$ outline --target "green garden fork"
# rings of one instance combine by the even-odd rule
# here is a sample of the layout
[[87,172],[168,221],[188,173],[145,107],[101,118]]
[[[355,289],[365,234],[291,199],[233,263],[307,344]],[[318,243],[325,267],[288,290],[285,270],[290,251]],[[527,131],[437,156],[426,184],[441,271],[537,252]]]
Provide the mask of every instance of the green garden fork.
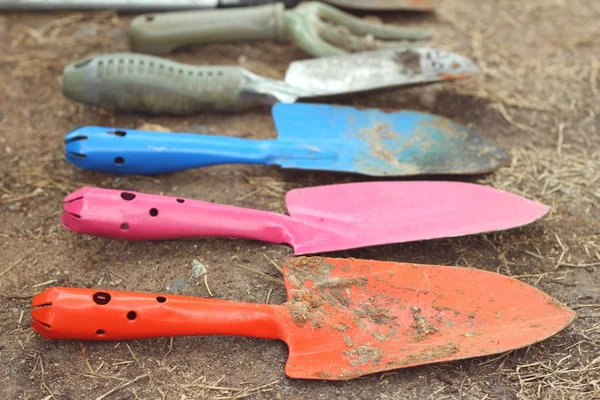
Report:
[[232,41],[265,40],[292,41],[310,55],[317,57],[340,55],[350,52],[372,50],[383,47],[407,46],[405,41],[425,40],[432,35],[426,30],[406,28],[365,20],[355,17],[336,8],[319,2],[304,2],[292,9],[286,10],[284,4],[279,3],[241,9],[172,12],[145,14],[132,19],[128,33],[132,51],[159,55],[167,54],[177,48],[197,44]]

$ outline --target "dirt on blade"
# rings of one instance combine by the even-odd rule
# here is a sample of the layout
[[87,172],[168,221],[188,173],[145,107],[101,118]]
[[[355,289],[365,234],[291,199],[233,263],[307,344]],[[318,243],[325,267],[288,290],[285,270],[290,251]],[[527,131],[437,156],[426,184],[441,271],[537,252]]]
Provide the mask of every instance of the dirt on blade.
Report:
[[[471,179],[550,204],[554,209],[549,217],[521,229],[493,234],[340,252],[337,256],[477,267],[516,277],[539,288],[578,311],[578,317],[569,328],[541,344],[499,356],[407,369],[334,384],[291,380],[283,376],[287,347],[278,342],[222,337],[160,339],[119,344],[50,342],[30,333],[30,297],[52,285],[182,293],[240,301],[284,303],[287,299],[277,269],[290,254],[289,248],[239,240],[217,239],[146,243],[130,243],[78,237],[58,227],[63,196],[84,185],[159,193],[282,212],[286,190],[296,187],[364,180],[356,176],[283,170],[258,166],[230,165],[152,177],[124,177],[77,171],[63,160],[63,135],[78,125],[103,125],[136,128],[150,122],[175,131],[189,131],[252,138],[277,137],[267,109],[240,115],[205,113],[187,118],[114,114],[70,102],[61,96],[60,74],[65,64],[90,55],[127,50],[125,32],[130,16],[107,12],[85,13],[6,13],[0,15],[0,341],[0,392],[8,399],[66,399],[205,398],[300,399],[304,398],[393,399],[401,392],[404,399],[450,398],[475,399],[597,399],[600,395],[598,378],[600,349],[600,189],[600,37],[597,30],[600,6],[597,0],[550,1],[503,1],[439,0],[436,16],[403,13],[377,14],[386,22],[434,29],[436,45],[475,58],[485,74],[468,80],[340,98],[339,104],[432,112],[453,119],[503,147],[512,155],[511,165],[489,176]],[[283,78],[288,63],[307,56],[289,44],[265,42],[209,45],[173,54],[169,58],[195,64],[235,64],[272,78]],[[193,259],[206,266],[207,274],[201,277],[190,273]],[[449,346],[438,351],[448,354],[456,350]]]

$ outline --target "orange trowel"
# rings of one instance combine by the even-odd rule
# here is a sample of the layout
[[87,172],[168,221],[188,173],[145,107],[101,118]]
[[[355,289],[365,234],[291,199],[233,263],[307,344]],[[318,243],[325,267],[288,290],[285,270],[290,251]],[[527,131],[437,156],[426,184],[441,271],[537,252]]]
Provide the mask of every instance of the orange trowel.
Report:
[[282,305],[251,304],[171,295],[68,288],[50,288],[33,299],[33,329],[49,339],[98,340],[124,340],[187,335],[230,335],[283,340],[289,346],[289,356],[285,371],[290,378],[344,380],[372,373],[419,365],[490,355],[528,346],[552,336],[567,326],[575,318],[575,313],[548,295],[518,280],[487,271],[465,268],[347,259],[301,257],[289,259],[283,269],[289,299]]

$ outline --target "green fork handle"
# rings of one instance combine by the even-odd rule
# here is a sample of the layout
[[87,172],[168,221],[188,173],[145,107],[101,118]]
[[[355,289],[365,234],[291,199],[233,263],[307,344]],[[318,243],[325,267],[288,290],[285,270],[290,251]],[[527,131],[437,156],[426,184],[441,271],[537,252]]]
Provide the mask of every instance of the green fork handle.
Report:
[[134,18],[130,24],[128,35],[133,51],[159,55],[166,54],[179,47],[195,44],[243,40],[291,40],[308,54],[317,57],[339,55],[349,52],[369,50],[386,46],[406,46],[405,40],[421,40],[429,38],[431,34],[427,31],[368,21],[351,15],[331,6],[315,1],[307,1],[290,10],[285,10],[281,3],[242,9],[235,9],[148,14]]
[[177,48],[188,45],[243,40],[284,40],[286,36],[284,22],[284,3],[276,3],[256,7],[229,9],[158,13],[141,15],[133,19],[130,24],[128,33],[131,49],[136,52],[155,54],[167,54]]

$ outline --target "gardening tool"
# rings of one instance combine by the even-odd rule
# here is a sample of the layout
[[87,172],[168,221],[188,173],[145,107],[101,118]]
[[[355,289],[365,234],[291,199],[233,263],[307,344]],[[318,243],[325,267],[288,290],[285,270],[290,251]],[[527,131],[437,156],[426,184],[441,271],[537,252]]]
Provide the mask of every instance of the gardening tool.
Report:
[[349,52],[371,50],[388,46],[399,46],[401,40],[420,40],[427,39],[432,35],[426,30],[402,27],[369,21],[353,16],[334,7],[315,1],[307,1],[290,10],[286,10],[283,4],[277,3],[243,9],[171,12],[140,15],[132,20],[129,27],[128,34],[131,49],[135,52],[155,54],[167,54],[179,47],[217,42],[261,40],[291,40],[308,54],[317,57],[340,55]]
[[196,66],[170,61],[162,58],[132,53],[116,53],[90,57],[68,65],[63,71],[63,94],[69,98],[89,105],[113,107],[117,110],[188,115],[207,110],[236,111],[278,102],[291,103],[303,98],[338,95],[391,87],[435,82],[463,78],[479,73],[479,69],[470,59],[444,50],[426,48],[390,49],[294,62],[289,65],[284,82],[261,77],[237,66]]
[[377,110],[360,110],[350,107],[307,104],[278,104],[273,107],[273,116],[280,139],[257,140],[183,133],[169,133],[90,126],[79,127],[66,135],[66,159],[71,163],[84,169],[123,174],[156,174],[225,163],[244,163],[282,166],[288,168],[352,172],[376,176],[409,176],[423,174],[478,174],[495,170],[509,161],[509,156],[500,148],[477,135],[465,127],[438,116],[408,111],[388,113]]
[[127,340],[160,337],[198,335],[227,335],[284,340],[289,347],[289,356],[285,371],[290,378],[343,380],[382,371],[500,353],[531,345],[555,334],[569,325],[575,317],[575,313],[548,295],[516,279],[483,270],[463,268],[351,259],[309,257],[290,259],[283,269],[288,299],[283,305],[252,304],[172,295],[69,288],[50,288],[33,298],[32,328],[46,338],[81,340]]
[[[134,11],[143,11],[216,8],[253,6],[282,2],[287,9],[297,6],[300,0],[100,0],[1,0],[0,5],[0,10],[103,10],[108,9]],[[434,9],[434,0],[374,0],[369,1],[359,0],[327,0],[327,2],[344,8],[378,10],[401,10],[430,11]]]
[[297,254],[321,253],[361,247],[459,236],[513,228],[531,223],[546,214],[550,208],[519,196],[481,185],[458,182],[415,181],[411,182],[373,182],[344,184],[296,189],[286,193],[286,203],[290,216],[259,210],[228,206],[186,199],[118,190],[84,187],[66,197],[61,222],[64,227],[76,233],[131,240],[158,240],[208,236],[245,238],[278,244],[286,243],[292,246]]

